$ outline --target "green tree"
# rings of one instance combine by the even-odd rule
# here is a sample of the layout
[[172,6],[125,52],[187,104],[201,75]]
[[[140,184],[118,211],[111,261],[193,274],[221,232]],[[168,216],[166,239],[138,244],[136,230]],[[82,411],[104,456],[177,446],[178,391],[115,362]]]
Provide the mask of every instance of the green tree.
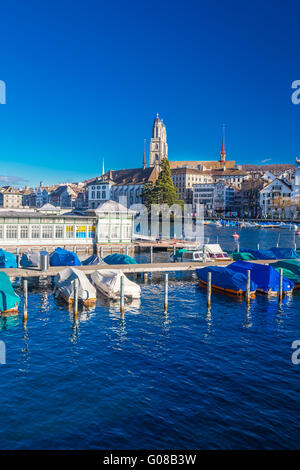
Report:
[[178,204],[183,205],[183,201],[179,200],[176,188],[174,186],[171,176],[171,172],[169,162],[167,158],[163,158],[161,164],[161,170],[158,178],[154,185],[150,183],[145,184],[143,191],[143,199],[144,203],[149,210],[151,204],[167,204],[170,206],[174,204]]

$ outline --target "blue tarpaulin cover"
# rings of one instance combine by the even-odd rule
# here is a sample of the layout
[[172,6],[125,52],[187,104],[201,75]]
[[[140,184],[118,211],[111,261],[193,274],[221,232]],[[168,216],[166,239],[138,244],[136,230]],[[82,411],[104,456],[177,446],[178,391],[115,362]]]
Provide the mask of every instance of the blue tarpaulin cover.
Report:
[[0,310],[1,312],[9,310],[19,306],[20,299],[18,295],[16,295],[13,288],[9,278],[6,273],[2,272],[0,272]]
[[0,249],[0,268],[17,268],[17,265],[16,260],[14,254],[9,252],[2,249]]
[[[247,275],[247,270],[251,270],[251,279],[257,284],[257,288],[265,292],[271,291],[275,292],[279,292],[279,274],[272,266],[253,263],[245,261],[236,261],[228,266],[229,269]],[[287,292],[293,289],[294,285],[291,281],[283,276],[283,291]]]
[[101,257],[100,257],[96,255],[93,255],[91,256],[82,262],[82,265],[96,265],[105,264]]
[[271,250],[274,255],[276,259],[300,259],[300,254],[296,252],[293,248],[271,248]]
[[[210,266],[200,269],[196,269],[196,273],[198,278],[206,283],[207,281],[208,272],[211,272],[211,280],[212,286],[214,286],[235,291],[241,291],[245,292],[247,284],[247,277],[245,274],[234,271],[226,267]],[[251,281],[250,289],[252,293],[256,290],[257,286],[255,282]]]
[[246,251],[254,256],[254,259],[266,260],[271,259],[277,259],[277,258],[271,250],[262,250],[264,249],[257,250],[249,249]]
[[81,263],[76,253],[58,247],[55,251],[50,254],[50,266],[79,266],[82,264]]
[[104,262],[111,265],[126,264],[137,264],[136,260],[131,257],[127,255],[116,253],[112,253],[114,254],[109,255],[104,258]]

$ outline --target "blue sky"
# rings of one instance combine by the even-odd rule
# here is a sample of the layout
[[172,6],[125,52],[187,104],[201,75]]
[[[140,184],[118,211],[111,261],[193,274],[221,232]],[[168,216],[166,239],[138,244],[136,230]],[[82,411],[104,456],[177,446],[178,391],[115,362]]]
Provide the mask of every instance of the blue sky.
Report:
[[273,163],[293,162],[300,153],[300,107],[291,103],[291,82],[300,78],[299,6],[296,1],[249,2],[188,0],[184,2],[163,0],[141,1],[112,0],[58,1],[11,1],[1,2],[0,36],[1,52],[0,79],[7,83],[7,103],[0,106],[0,184],[8,183],[36,185],[41,179],[46,184],[57,182],[82,180],[100,173],[104,156],[106,170],[141,166],[143,154],[143,139],[147,138],[147,157],[153,120],[158,111],[167,127],[170,160],[215,159],[220,154],[222,123],[226,124],[226,156],[241,163],[258,163],[264,160]]

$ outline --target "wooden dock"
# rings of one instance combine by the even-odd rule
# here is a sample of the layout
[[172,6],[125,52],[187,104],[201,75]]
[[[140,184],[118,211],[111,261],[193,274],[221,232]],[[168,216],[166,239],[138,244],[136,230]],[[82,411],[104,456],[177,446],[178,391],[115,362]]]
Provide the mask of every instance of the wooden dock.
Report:
[[[127,274],[158,273],[160,272],[165,273],[167,272],[194,271],[198,268],[202,268],[206,266],[227,266],[233,262],[233,260],[228,261],[206,262],[179,262],[157,263],[110,265],[82,266],[74,266],[74,268],[84,272],[87,275],[99,270],[121,270]],[[66,268],[68,266],[60,266],[58,267],[51,267],[47,270],[43,271],[38,268],[18,268],[0,269],[0,272],[4,272],[11,278],[25,278],[48,277],[54,276]],[[281,260],[253,260],[252,262],[263,264],[268,264]]]

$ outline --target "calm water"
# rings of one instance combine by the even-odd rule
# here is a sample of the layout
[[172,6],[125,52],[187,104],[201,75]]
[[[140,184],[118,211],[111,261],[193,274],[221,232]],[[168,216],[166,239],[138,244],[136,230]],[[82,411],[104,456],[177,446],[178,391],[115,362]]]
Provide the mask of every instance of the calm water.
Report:
[[[291,363],[291,343],[300,337],[300,295],[296,294],[280,306],[276,300],[269,301],[261,295],[252,301],[248,310],[245,303],[219,294],[213,294],[211,314],[206,312],[205,291],[198,287],[194,277],[187,274],[172,276],[170,281],[168,314],[163,314],[163,288],[158,276],[154,276],[147,285],[143,284],[141,304],[127,305],[124,319],[120,318],[118,306],[100,298],[96,308],[80,313],[77,324],[64,305],[58,305],[53,298],[50,284],[30,287],[27,329],[23,327],[22,316],[0,320],[0,339],[6,343],[7,365],[0,365],[1,381],[0,448],[27,449],[81,449],[108,448],[119,449],[252,448],[298,448],[300,444],[299,417],[300,367]],[[242,229],[240,242],[255,246],[258,240],[263,248],[277,243],[279,230]],[[218,229],[219,239],[227,249],[232,247],[232,229]],[[291,246],[294,240],[294,233],[281,230],[280,246]],[[208,228],[206,234],[213,242],[217,229]]]

